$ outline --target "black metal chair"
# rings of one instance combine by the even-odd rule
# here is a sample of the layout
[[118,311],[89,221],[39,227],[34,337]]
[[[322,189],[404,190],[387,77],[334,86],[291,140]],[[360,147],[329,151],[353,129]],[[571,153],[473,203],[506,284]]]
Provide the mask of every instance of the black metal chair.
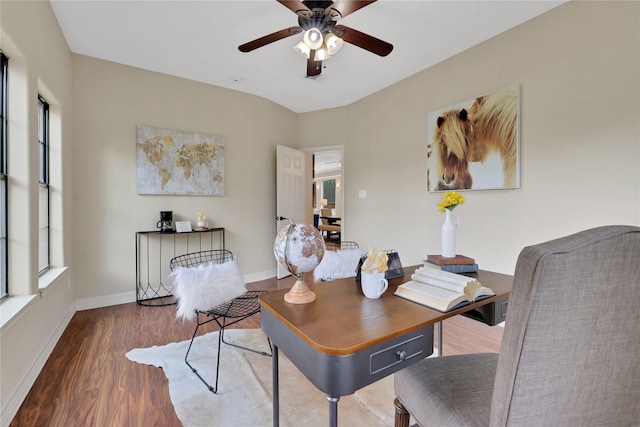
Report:
[[342,250],[357,249],[359,248],[359,244],[357,242],[351,241],[343,241],[342,240],[340,249]]
[[[238,297],[207,310],[196,310],[196,327],[190,342],[185,358],[185,362],[189,367],[207,387],[212,393],[217,394],[220,362],[220,355],[222,343],[270,357],[272,356],[272,347],[268,336],[269,353],[225,341],[224,336],[225,328],[243,320],[259,312],[260,308],[258,300],[259,295],[267,291],[260,290],[256,291],[248,291]],[[188,361],[189,353],[200,326],[207,324],[215,320],[219,328],[216,368],[215,385],[211,386]],[[234,260],[232,252],[228,250],[207,250],[178,256],[170,260],[170,267],[171,271],[178,267],[194,267],[204,263],[212,262],[219,264]]]
[[359,247],[358,243],[353,241],[344,241],[338,242],[328,241],[330,242],[325,242],[325,246],[327,250],[337,251],[340,250],[358,249]]

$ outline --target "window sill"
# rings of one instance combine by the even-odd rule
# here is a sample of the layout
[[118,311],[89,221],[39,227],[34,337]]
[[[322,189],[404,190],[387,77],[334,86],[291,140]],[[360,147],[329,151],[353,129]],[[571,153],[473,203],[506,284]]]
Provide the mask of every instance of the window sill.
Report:
[[30,295],[25,295],[11,296],[4,300],[0,305],[0,331],[11,324],[13,320],[19,318],[22,314],[27,312],[32,303],[36,298],[38,294],[34,294]]
[[68,267],[62,267],[50,268],[40,275],[38,280],[39,284],[39,290],[41,294],[45,293],[49,287],[49,286],[53,284],[64,275]]
[[[0,330],[4,329],[14,321],[23,315],[28,312],[33,303],[37,298],[39,294],[33,294],[29,295],[11,295],[0,303]],[[44,295],[50,287],[64,277],[68,267],[61,267],[49,269],[39,276],[38,280],[40,296]]]

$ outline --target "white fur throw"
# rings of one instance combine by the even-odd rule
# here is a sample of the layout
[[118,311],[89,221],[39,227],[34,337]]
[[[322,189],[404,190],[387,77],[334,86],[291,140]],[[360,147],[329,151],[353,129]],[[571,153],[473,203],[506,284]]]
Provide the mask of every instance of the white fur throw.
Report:
[[314,271],[314,277],[315,281],[329,281],[342,278],[352,277],[356,276],[356,269],[361,256],[364,252],[360,249],[347,249],[349,250],[331,251],[325,251],[323,259]]
[[177,303],[176,317],[185,320],[192,320],[196,318],[195,309],[205,311],[239,296],[246,292],[245,283],[235,260],[220,264],[212,262],[201,264],[195,267],[177,267],[171,272],[170,277],[174,284],[173,293]]

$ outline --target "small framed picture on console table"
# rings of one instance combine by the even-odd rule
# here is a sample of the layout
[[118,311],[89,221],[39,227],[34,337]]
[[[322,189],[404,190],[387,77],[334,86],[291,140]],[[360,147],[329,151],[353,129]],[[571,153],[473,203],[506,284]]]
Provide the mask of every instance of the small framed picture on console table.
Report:
[[176,232],[180,233],[183,232],[190,232],[192,231],[191,222],[189,221],[176,221],[175,224],[176,228]]

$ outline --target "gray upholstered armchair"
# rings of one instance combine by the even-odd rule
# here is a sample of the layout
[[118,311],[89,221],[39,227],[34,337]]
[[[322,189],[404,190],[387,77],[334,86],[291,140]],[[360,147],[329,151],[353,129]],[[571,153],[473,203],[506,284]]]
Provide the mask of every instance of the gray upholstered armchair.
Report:
[[567,237],[524,248],[518,258],[500,354],[477,354],[426,359],[395,374],[396,411],[396,427],[408,425],[410,412],[421,426],[639,426],[640,417],[640,228],[628,226],[607,226],[584,231]]

